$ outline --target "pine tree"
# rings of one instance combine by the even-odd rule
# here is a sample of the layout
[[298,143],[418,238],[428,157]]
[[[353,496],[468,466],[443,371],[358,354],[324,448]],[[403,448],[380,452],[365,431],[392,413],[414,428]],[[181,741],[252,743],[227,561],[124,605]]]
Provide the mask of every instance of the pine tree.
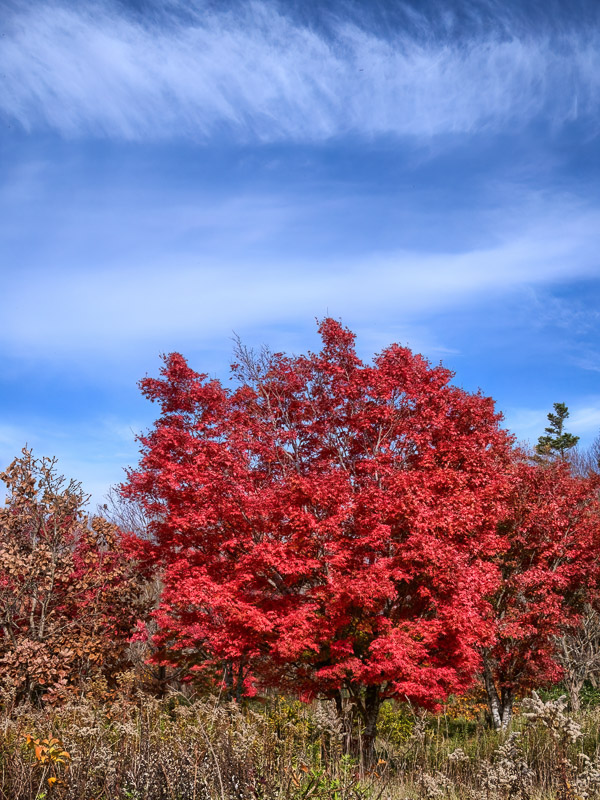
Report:
[[568,409],[565,403],[554,403],[554,413],[550,412],[547,416],[550,424],[545,429],[546,435],[540,436],[535,449],[538,454],[543,456],[558,455],[563,461],[566,457],[566,452],[575,446],[579,440],[579,437],[565,431],[564,428],[565,422],[569,415]]

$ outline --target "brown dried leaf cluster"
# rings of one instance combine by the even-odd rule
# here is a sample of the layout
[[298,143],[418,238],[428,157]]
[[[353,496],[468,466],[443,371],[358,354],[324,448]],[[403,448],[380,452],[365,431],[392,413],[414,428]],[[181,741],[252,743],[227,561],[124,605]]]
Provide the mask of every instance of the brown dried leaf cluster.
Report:
[[140,582],[131,560],[127,558],[116,526],[99,517],[89,519],[83,511],[87,498],[76,481],[67,482],[56,474],[55,459],[35,459],[30,450],[24,449],[22,456],[14,461],[0,477],[8,489],[4,508],[0,509],[0,671],[5,686],[13,689],[18,700],[49,699],[79,689],[88,678],[100,674],[110,679],[123,667],[130,633],[139,614]]

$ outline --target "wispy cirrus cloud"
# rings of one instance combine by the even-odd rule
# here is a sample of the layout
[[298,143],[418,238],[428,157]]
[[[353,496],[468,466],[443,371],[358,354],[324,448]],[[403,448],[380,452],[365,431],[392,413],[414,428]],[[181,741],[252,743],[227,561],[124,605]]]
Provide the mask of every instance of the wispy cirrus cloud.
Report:
[[[47,263],[45,269],[29,274],[26,282],[17,274],[6,279],[0,305],[3,321],[0,342],[7,352],[28,356],[64,357],[71,354],[107,351],[118,354],[144,346],[171,347],[173,342],[201,341],[225,335],[239,326],[257,327],[267,320],[272,324],[299,324],[328,313],[366,323],[377,318],[381,324],[402,314],[405,319],[414,319],[446,309],[477,306],[483,300],[534,287],[543,287],[573,279],[598,275],[596,230],[600,229],[600,213],[561,205],[543,208],[543,214],[481,248],[439,253],[403,249],[375,252],[352,259],[282,257],[275,253],[262,262],[234,255],[204,256],[180,253],[176,262],[163,253],[132,265],[116,261],[90,271]],[[232,227],[232,236],[243,237],[244,228]],[[250,228],[260,224],[260,217],[250,217]],[[264,214],[277,202],[273,197]]]
[[188,138],[201,141],[225,134],[247,141],[319,141],[345,134],[421,137],[523,126],[538,120],[557,126],[579,118],[597,130],[594,116],[600,95],[600,31],[591,27],[566,32],[510,30],[510,16],[495,26],[472,26],[469,36],[447,37],[427,19],[413,11],[411,23],[388,30],[368,26],[368,10],[363,14],[364,24],[329,14],[326,25],[311,25],[264,1],[228,6],[173,3],[162,7],[161,16],[126,14],[122,7],[106,2],[75,4],[38,1],[23,4],[9,16],[0,52],[0,72],[3,76],[0,110],[27,130],[50,129],[70,137],[88,135],[129,140]]

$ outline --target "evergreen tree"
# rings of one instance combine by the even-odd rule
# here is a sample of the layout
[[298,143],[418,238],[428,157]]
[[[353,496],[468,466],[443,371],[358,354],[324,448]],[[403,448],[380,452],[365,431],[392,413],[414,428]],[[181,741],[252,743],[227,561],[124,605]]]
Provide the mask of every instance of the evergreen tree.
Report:
[[554,413],[550,412],[547,416],[550,424],[545,429],[545,435],[539,437],[538,442],[535,449],[538,454],[543,456],[558,455],[563,461],[566,457],[566,452],[575,446],[579,440],[579,437],[565,431],[564,428],[565,422],[569,415],[568,407],[563,403],[554,403]]

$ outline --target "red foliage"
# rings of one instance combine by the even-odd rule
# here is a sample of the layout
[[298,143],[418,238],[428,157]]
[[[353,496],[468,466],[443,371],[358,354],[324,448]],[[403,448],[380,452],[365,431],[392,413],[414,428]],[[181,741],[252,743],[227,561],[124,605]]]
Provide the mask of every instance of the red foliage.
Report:
[[143,394],[161,405],[161,415],[152,432],[141,438],[142,458],[123,490],[129,498],[141,501],[151,519],[155,545],[144,544],[145,554],[164,566],[164,591],[157,617],[162,658],[189,665],[190,673],[217,666],[228,683],[246,691],[252,684],[291,687],[306,695],[348,690],[363,714],[368,704],[375,714],[382,697],[397,696],[428,706],[467,686],[480,663],[479,646],[491,633],[485,600],[497,586],[497,568],[490,557],[502,547],[496,524],[502,514],[511,444],[490,399],[451,386],[451,373],[394,344],[366,365],[355,354],[353,334],[329,318],[321,324],[322,352],[296,357],[277,354],[254,358],[242,349],[242,365],[233,365],[240,384],[234,391],[193,371],[180,354],[166,356],[160,379],[142,380]]
[[513,488],[509,500],[510,513],[499,530],[506,539],[506,551],[497,559],[502,575],[502,583],[491,599],[495,631],[495,644],[484,652],[488,680],[493,679],[498,696],[504,695],[510,705],[515,694],[561,679],[562,671],[556,660],[557,637],[577,624],[585,604],[598,595],[600,510],[596,487],[592,480],[571,475],[568,463],[557,460],[546,463],[516,462],[513,474]]

